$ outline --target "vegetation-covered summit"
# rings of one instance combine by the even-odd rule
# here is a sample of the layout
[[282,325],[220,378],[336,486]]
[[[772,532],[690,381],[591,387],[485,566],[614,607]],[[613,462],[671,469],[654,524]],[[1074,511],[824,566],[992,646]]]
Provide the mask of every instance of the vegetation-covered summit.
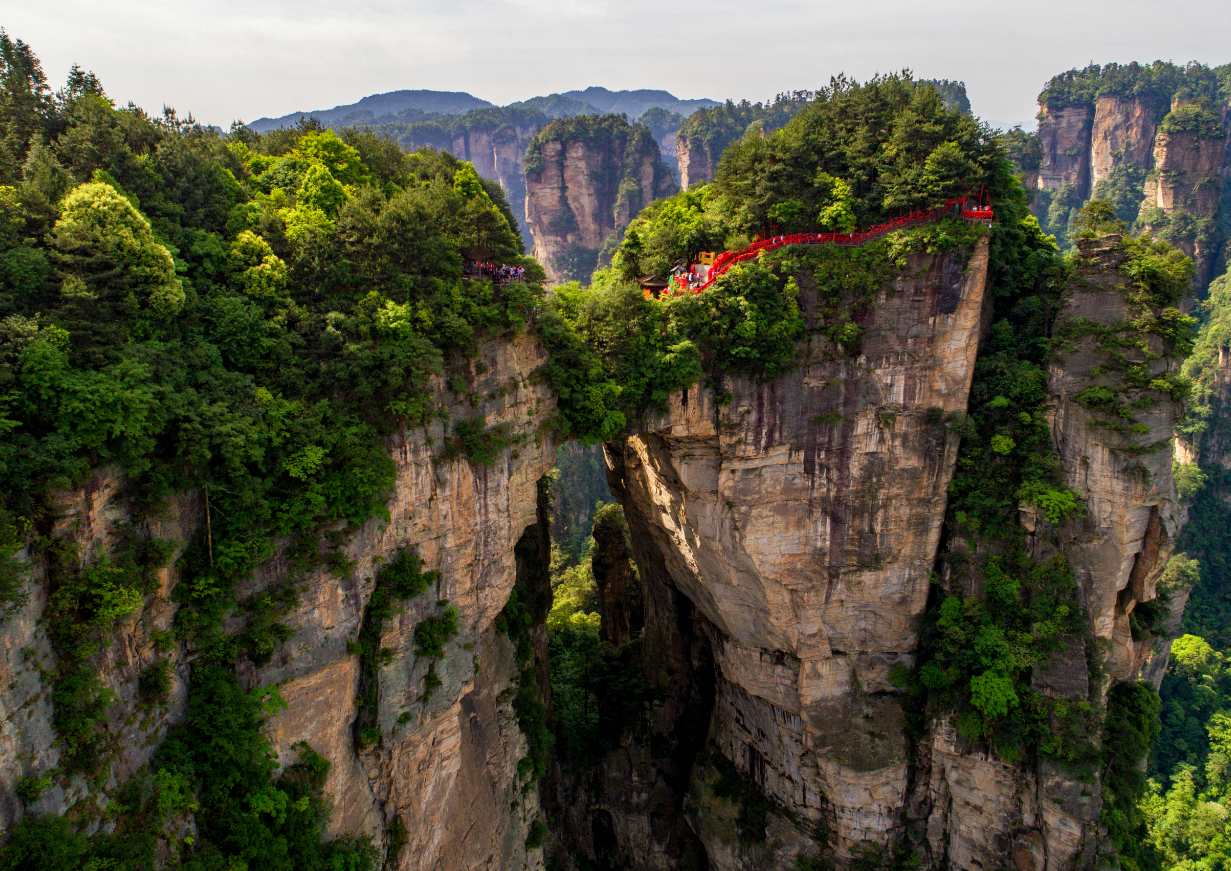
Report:
[[[624,277],[665,276],[676,262],[702,251],[730,250],[744,246],[757,236],[818,230],[847,230],[881,223],[898,215],[943,204],[947,197],[983,194],[1008,201],[1015,181],[1003,172],[1004,154],[994,135],[974,118],[949,107],[933,85],[894,74],[862,84],[845,78],[836,78],[828,89],[780,104],[796,111],[784,127],[769,134],[748,136],[726,148],[713,185],[693,189],[654,205],[631,225],[614,263]],[[709,109],[709,118],[739,107]],[[701,112],[687,123],[700,123]]]
[[1181,66],[1171,62],[1156,61],[1151,64],[1129,63],[1092,64],[1082,69],[1072,69],[1051,78],[1039,96],[1039,103],[1046,111],[1053,112],[1072,106],[1093,106],[1099,96],[1109,96],[1125,98],[1149,99],[1154,102],[1161,118],[1170,109],[1172,100],[1178,98],[1183,102],[1227,100],[1231,97],[1231,64],[1213,67],[1194,62]]

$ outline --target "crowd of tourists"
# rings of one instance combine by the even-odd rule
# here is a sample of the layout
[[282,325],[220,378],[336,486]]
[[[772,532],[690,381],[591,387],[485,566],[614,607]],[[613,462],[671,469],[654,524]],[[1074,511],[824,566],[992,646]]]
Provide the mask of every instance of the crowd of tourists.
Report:
[[472,261],[466,261],[464,271],[465,277],[487,279],[499,284],[503,284],[523,282],[525,277],[525,268],[521,266],[495,264],[490,262]]

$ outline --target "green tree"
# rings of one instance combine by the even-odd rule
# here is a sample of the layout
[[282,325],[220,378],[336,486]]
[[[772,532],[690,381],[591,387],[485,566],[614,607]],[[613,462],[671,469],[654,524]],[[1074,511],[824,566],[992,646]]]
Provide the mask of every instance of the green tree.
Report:
[[109,184],[93,182],[76,187],[67,197],[50,238],[51,245],[58,251],[66,273],[61,293],[86,310],[95,309],[95,302],[102,306],[98,316],[143,315],[154,321],[166,321],[178,313],[186,298],[170,252],[155,239],[148,220]]

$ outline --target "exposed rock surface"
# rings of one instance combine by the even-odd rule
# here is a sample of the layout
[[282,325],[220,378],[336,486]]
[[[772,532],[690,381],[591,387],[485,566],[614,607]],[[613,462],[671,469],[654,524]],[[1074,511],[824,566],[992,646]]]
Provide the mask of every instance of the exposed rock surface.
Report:
[[1126,98],[1104,95],[1097,99],[1091,134],[1090,180],[1092,189],[1101,182],[1109,178],[1115,165],[1124,165],[1147,170],[1153,165],[1154,140],[1157,127],[1158,111],[1152,100],[1144,98]]
[[[1157,172],[1146,180],[1142,213],[1159,208],[1169,217],[1184,213],[1196,219],[1213,219],[1218,216],[1225,180],[1224,175],[1231,170],[1231,163],[1228,159],[1228,136],[1213,137],[1186,130],[1173,132],[1160,131],[1154,146],[1154,161]],[[1198,287],[1204,287],[1212,278],[1220,241],[1213,231],[1177,234],[1173,243],[1194,259],[1197,270],[1195,281]]]
[[[110,776],[94,786],[81,776],[58,776],[27,810],[38,813],[61,813],[82,801],[98,800],[99,788],[109,789],[123,782],[150,759],[170,725],[182,718],[185,708],[187,671],[174,655],[170,691],[163,703],[145,710],[138,700],[137,689],[141,671],[161,656],[152,634],[171,629],[175,609],[169,594],[179,578],[173,563],[159,571],[159,586],[142,613],[127,619],[114,633],[110,644],[96,655],[97,670],[105,687],[115,694],[115,702],[108,711],[106,752],[114,761]],[[58,765],[63,752],[52,724],[53,708],[50,678],[57,664],[45,625],[38,620],[47,604],[46,567],[31,563],[24,604],[0,624],[4,655],[0,669],[0,829],[13,824],[22,813],[15,787],[20,776],[39,777]],[[56,503],[60,514],[52,535],[74,545],[83,564],[108,546],[130,519],[121,492],[123,480],[111,469],[100,469],[78,490],[61,493]],[[174,499],[162,515],[135,534],[184,542],[193,535],[202,516],[199,494]]]
[[712,160],[705,145],[699,140],[677,134],[676,139],[676,151],[680,177],[680,184],[682,189],[712,181],[716,162]]
[[579,135],[571,131],[557,135],[549,128],[544,130],[535,146],[538,150],[539,165],[526,169],[526,217],[535,241],[534,255],[543,265],[553,283],[574,278],[586,281],[596,265],[603,265],[634,216],[654,199],[672,194],[677,186],[659,154],[658,147],[647,128],[625,126],[598,127],[591,135]]
[[[439,421],[424,430],[401,434],[389,444],[398,472],[388,520],[368,521],[345,547],[354,568],[343,580],[323,569],[304,582],[298,606],[285,618],[296,633],[265,667],[244,669],[240,675],[250,686],[276,684],[289,707],[270,722],[270,734],[282,763],[293,761],[295,744],[303,739],[332,763],[327,790],[336,805],[330,831],[370,833],[383,845],[394,817],[401,817],[410,839],[386,869],[538,868],[542,854],[524,848],[528,827],[538,814],[535,790],[526,790],[516,768],[526,746],[511,708],[509,690],[518,674],[511,643],[492,627],[516,580],[515,544],[538,523],[537,482],[554,463],[554,445],[539,433],[555,405],[547,388],[528,379],[546,357],[536,340],[524,335],[483,345],[478,359],[487,368],[466,375],[471,390],[482,398],[477,409],[438,384],[438,397],[457,420],[483,413],[490,425],[505,424],[521,437],[488,468],[473,466],[464,458],[441,462],[435,455],[447,432]],[[3,822],[11,823],[18,813],[13,787],[19,773],[41,774],[56,761],[48,690],[36,673],[53,665],[45,633],[34,623],[43,605],[36,571],[28,606],[5,624],[7,679],[0,694]],[[174,569],[164,569],[162,588],[133,627],[122,627],[100,659],[100,674],[119,696],[110,716],[119,746],[114,778],[123,779],[150,757],[167,725],[183,716],[183,651],[170,703],[136,728],[135,686],[140,669],[157,655],[148,634],[168,627],[173,613],[166,594],[178,579]],[[440,571],[440,582],[384,626],[381,645],[394,651],[393,662],[379,671],[377,720],[382,742],[361,751],[354,732],[361,663],[347,648],[356,638],[379,564],[407,547],[416,550],[426,567]],[[106,548],[127,516],[115,476],[101,472],[84,491],[67,494],[57,534],[77,538],[84,552]],[[459,631],[435,669],[442,683],[427,702],[420,702],[428,663],[414,656],[413,629],[444,598],[459,611]],[[202,520],[200,499],[188,498],[173,505],[164,520],[142,534],[186,540]],[[32,810],[60,812],[89,793],[79,779],[49,789]],[[277,558],[250,579],[246,594],[283,581],[288,567]]]
[[[812,336],[800,368],[767,384],[735,377],[722,383],[730,401],[718,406],[712,389],[690,390],[674,397],[668,414],[641,427],[642,434],[608,446],[613,488],[626,510],[646,598],[645,676],[663,689],[676,710],[653,711],[650,730],[685,721],[685,701],[712,709],[708,741],[766,795],[793,814],[771,822],[775,848],[743,848],[729,802],[707,788],[714,775],[708,764],[696,767],[684,809],[712,869],[785,868],[819,848],[818,834],[832,829],[838,856],[848,857],[865,842],[888,844],[901,826],[909,772],[901,697],[886,680],[894,663],[913,664],[958,441],[942,424],[944,414],[965,409],[984,309],[988,249],[983,241],[972,256],[919,257],[865,309],[863,352],[856,358],[835,354],[823,332]],[[665,868],[666,844],[648,845],[638,839],[655,830],[643,796],[666,789],[680,771],[656,772],[625,751],[609,759],[596,804],[613,817],[614,839],[636,867]],[[801,306],[812,318],[815,289],[801,285]],[[662,834],[680,837],[659,815]]]
[[1043,110],[1038,132],[1043,146],[1043,158],[1037,181],[1039,189],[1055,190],[1066,184],[1073,186],[1081,197],[1088,197],[1090,188],[1090,166],[1091,134],[1094,111],[1088,106],[1072,106],[1053,112]]

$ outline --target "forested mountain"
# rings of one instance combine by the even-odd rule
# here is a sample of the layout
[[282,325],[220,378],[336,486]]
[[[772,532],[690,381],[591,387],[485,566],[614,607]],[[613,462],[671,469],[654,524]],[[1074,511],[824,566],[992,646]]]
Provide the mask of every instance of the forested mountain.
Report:
[[[712,180],[723,154],[729,146],[748,134],[765,135],[783,127],[805,103],[814,97],[810,90],[777,94],[772,102],[754,104],[746,100],[737,104],[729,100],[723,105],[693,113],[678,128],[676,148],[681,186],[685,188]],[[921,82],[937,90],[947,108],[970,115],[971,109],[963,83],[946,80],[925,80]]]
[[[1087,202],[1065,227],[1072,250],[1064,254],[1031,213],[1029,197],[1058,152],[1024,134],[1001,138],[962,109],[954,88],[895,75],[832,84],[766,105],[703,109],[741,134],[716,151],[713,180],[677,192],[655,142],[683,113],[660,105],[635,124],[619,114],[548,119],[567,99],[432,119],[453,141],[409,149],[374,129],[332,129],[312,120],[262,133],[238,124],[223,135],[178,115],[117,106],[94,75],[75,69],[54,93],[32,49],[0,32],[0,631],[0,867],[36,871],[377,871],[623,867],[715,871],[978,867],[1217,867],[1226,839],[1223,541],[1228,332],[1225,278],[1213,283],[1195,344],[1188,300],[1199,272],[1177,246],[1132,233],[1107,201]],[[525,255],[504,189],[456,154],[458,135],[476,155],[524,141],[526,171],[562,235],[592,216],[612,266],[545,293],[543,266]],[[558,447],[600,443],[613,506],[559,504],[572,520],[550,528]],[[727,269],[706,292],[643,293],[704,252],[738,252],[767,235],[778,241]],[[1213,103],[1171,107],[1161,134],[1206,153]],[[1193,577],[1191,636],[1177,642],[1149,784],[1143,770],[1159,725],[1156,683]],[[1167,202],[1206,203],[1207,187],[1160,173],[1154,191]],[[1039,176],[1014,172],[1038,151]],[[1186,532],[1176,477],[1194,518]],[[592,545],[575,523],[592,515]]]

